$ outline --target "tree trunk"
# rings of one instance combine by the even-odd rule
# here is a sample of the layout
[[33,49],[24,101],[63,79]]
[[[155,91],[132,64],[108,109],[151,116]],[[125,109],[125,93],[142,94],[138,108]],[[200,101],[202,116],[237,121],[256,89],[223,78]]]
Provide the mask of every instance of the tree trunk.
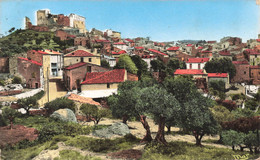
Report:
[[165,139],[165,130],[164,132],[165,124],[165,117],[161,117],[161,115],[159,119],[158,130],[155,140],[156,141],[160,143],[167,144],[166,140]]
[[123,118],[123,123],[126,124],[127,124],[128,116],[125,115],[121,118]]
[[193,132],[196,139],[196,144],[197,146],[201,146],[201,140],[204,135],[204,133],[201,133],[201,134],[195,131]]
[[14,121],[10,120],[10,128],[12,131],[13,127],[13,122]]
[[167,133],[169,134],[171,131],[171,126],[166,126],[167,128]]
[[140,120],[142,124],[146,131],[146,135],[144,137],[141,141],[142,142],[151,142],[152,140],[150,129],[150,127],[147,121],[146,120],[146,116],[142,115],[140,115]]

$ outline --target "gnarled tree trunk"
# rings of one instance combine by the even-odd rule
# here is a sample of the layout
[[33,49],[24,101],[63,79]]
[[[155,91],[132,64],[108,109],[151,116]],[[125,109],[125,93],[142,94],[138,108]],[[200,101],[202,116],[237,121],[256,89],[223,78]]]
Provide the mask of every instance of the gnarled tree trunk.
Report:
[[204,135],[204,133],[200,133],[196,131],[193,131],[193,133],[196,139],[196,145],[201,146],[201,140]]
[[165,124],[165,119],[167,118],[163,117],[160,116],[159,120],[158,129],[158,130],[155,140],[156,141],[160,143],[167,144],[166,140],[165,139],[165,130],[164,132]]
[[147,121],[146,120],[146,116],[142,115],[140,115],[140,120],[142,124],[146,131],[146,135],[144,137],[141,141],[142,142],[151,142],[152,140],[151,134],[150,127]]
[[127,124],[128,116],[124,115],[122,118],[124,124]]

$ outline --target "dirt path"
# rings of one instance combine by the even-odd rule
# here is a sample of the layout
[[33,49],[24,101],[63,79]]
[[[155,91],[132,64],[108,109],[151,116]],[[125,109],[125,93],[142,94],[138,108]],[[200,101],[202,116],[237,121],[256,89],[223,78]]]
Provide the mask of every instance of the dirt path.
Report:
[[[63,142],[59,142],[58,145],[59,148],[56,150],[45,150],[41,152],[38,156],[33,159],[34,160],[50,159],[51,160],[55,158],[55,157],[59,157],[59,151],[64,150],[73,150],[79,152],[81,155],[86,156],[93,156],[98,157],[105,160],[109,160],[112,159],[108,157],[107,154],[103,153],[97,153],[86,150],[82,150],[78,148],[70,146],[66,146]],[[145,130],[140,122],[136,121],[132,121],[134,122],[128,122],[128,126],[131,128],[130,131],[133,135],[139,138],[143,138],[145,134]],[[195,140],[194,136],[190,135],[184,135],[174,134],[176,135],[171,134],[167,135],[166,133],[165,137],[167,142],[176,141],[182,141],[189,142],[195,144]],[[152,119],[147,119],[148,123],[149,123],[153,139],[156,135],[157,130],[159,125],[155,125]],[[110,125],[114,123],[121,122],[121,120],[109,119],[102,119],[99,124],[102,125]],[[212,146],[220,148],[228,148],[232,148],[227,146],[217,144],[209,143],[202,143],[202,145],[208,146]],[[134,145],[132,149],[135,149],[143,151],[145,146],[145,144],[136,144],[138,145]],[[208,140],[206,139],[216,140],[220,137],[216,136],[216,137],[209,136],[204,136],[202,140]],[[179,128],[173,127],[172,126],[171,131],[179,131]],[[83,125],[88,125],[92,126],[95,124],[92,122],[88,122]],[[94,136],[88,135],[85,136],[89,137],[93,137]],[[117,160],[115,159],[113,158],[113,160]]]

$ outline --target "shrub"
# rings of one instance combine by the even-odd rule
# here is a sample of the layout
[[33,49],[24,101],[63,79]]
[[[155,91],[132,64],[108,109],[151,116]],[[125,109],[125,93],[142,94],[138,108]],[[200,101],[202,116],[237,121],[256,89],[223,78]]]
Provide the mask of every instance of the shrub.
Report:
[[74,101],[71,100],[64,97],[60,98],[58,98],[52,101],[45,104],[44,108],[46,108],[47,109],[49,114],[50,114],[59,109],[63,109],[67,108],[73,110],[71,111],[75,112],[76,106],[74,102]]
[[5,86],[5,81],[2,79],[0,79],[0,86]]
[[22,83],[22,79],[20,77],[16,76],[14,76],[14,78],[12,80],[12,84],[21,84]]
[[7,126],[7,122],[5,118],[0,114],[0,127],[5,126]]

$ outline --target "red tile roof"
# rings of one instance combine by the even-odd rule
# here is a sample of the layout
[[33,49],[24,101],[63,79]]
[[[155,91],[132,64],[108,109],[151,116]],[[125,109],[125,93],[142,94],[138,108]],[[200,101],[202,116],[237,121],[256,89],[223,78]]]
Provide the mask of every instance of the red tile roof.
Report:
[[202,48],[204,47],[200,46],[196,49],[204,49]]
[[250,66],[250,69],[260,69],[260,66]]
[[193,46],[193,44],[187,44],[188,48],[189,47]]
[[173,73],[176,75],[200,75],[205,74],[202,69],[175,69],[177,70]]
[[145,48],[143,47],[135,47],[135,49],[140,49],[140,50]]
[[119,50],[121,51],[117,52],[112,51],[113,56],[114,55],[118,55],[126,53],[128,53],[124,50]]
[[124,82],[125,74],[126,70],[124,69],[115,69],[115,70],[104,72],[98,72],[86,73],[86,80],[81,83],[82,84],[98,84],[111,83],[115,83]]
[[122,50],[117,53],[121,54],[128,53],[124,50]]
[[260,39],[256,39],[257,42],[260,42]]
[[118,43],[114,43],[114,45],[126,45],[126,43],[122,42],[116,42]]
[[102,40],[98,39],[100,40],[94,40],[99,43],[103,42],[108,43],[111,41],[107,40]]
[[73,51],[73,52],[66,55],[64,56],[67,57],[93,57],[94,55],[86,51],[82,50],[75,50],[77,51]]
[[37,52],[41,54],[49,54],[43,51],[38,50],[40,51],[38,51],[34,50],[32,51]]
[[210,61],[209,60],[209,58],[189,58],[187,62],[185,63],[202,63]]
[[69,70],[74,69],[85,65],[88,64],[84,62],[80,62],[75,64],[65,67],[67,68],[64,69]]
[[228,51],[220,51],[219,54],[223,56],[231,56],[230,52]]
[[225,78],[229,75],[226,73],[208,73],[208,77],[214,77]]
[[248,61],[232,61],[233,64],[249,64]]
[[129,42],[134,43],[134,41],[130,39],[124,39]]
[[157,50],[152,49],[148,49],[149,51],[160,54],[165,56],[168,55]]
[[75,94],[71,94],[68,98],[68,99],[82,103],[93,104],[91,105],[96,105],[100,106],[100,103],[99,103],[95,101],[91,98],[83,97]]
[[29,62],[35,64],[39,66],[42,66],[42,64],[36,61],[30,60],[28,58],[18,57],[18,58]]
[[171,47],[166,50],[168,51],[175,51],[179,50],[179,47]]

